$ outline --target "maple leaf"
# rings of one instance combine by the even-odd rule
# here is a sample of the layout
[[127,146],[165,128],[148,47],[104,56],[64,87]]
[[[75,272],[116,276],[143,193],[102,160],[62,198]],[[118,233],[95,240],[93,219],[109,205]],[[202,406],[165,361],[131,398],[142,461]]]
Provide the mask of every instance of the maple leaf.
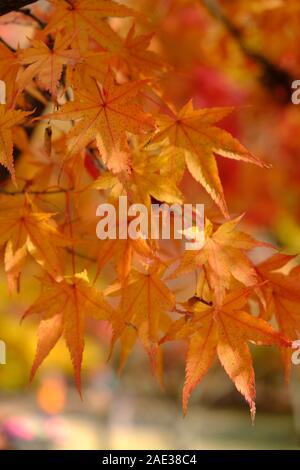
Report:
[[114,175],[108,172],[102,173],[100,177],[96,180],[93,186],[97,189],[111,189],[111,195],[116,198],[125,192],[130,195],[130,200],[135,203],[143,203],[150,209],[152,198],[172,204],[173,203],[181,204],[183,201],[183,196],[177,185],[183,177],[184,169],[184,158],[183,153],[174,148],[170,147],[162,150],[155,145],[151,146],[137,146],[130,151],[130,156],[129,171],[121,174]]
[[13,181],[16,185],[15,173],[13,159],[13,131],[16,126],[22,123],[25,119],[30,113],[24,111],[8,109],[6,105],[0,104],[0,163],[7,168],[11,175]]
[[[112,260],[114,260],[118,277],[121,283],[125,284],[126,279],[130,273],[134,256],[138,256],[149,259],[153,258],[153,252],[147,241],[142,238],[136,239],[132,239],[129,237],[124,240],[119,238],[113,239],[101,240],[99,244],[99,249],[97,259],[97,266],[96,279],[98,276],[102,269]],[[116,227],[117,231],[118,227]]]
[[264,167],[269,167],[269,165],[263,162],[248,151],[234,138],[226,131],[214,125],[233,111],[233,108],[215,108],[194,110],[191,100],[176,114],[159,116],[158,121],[159,131],[152,141],[159,141],[167,138],[170,144],[186,150],[185,155],[187,167],[190,172],[197,182],[201,184],[219,207],[224,215],[228,217],[228,212],[218,171],[215,154],[225,157],[252,163]]
[[98,52],[87,50],[82,53],[82,62],[76,65],[74,70],[69,70],[69,83],[74,85],[85,86],[87,76],[91,76],[102,82],[109,69],[114,70],[116,75],[133,80],[141,78],[150,78],[155,74],[162,73],[167,67],[160,57],[151,50],[147,50],[154,35],[153,33],[140,36],[135,36],[135,25],[133,24],[124,40],[112,51],[106,51]]
[[67,238],[60,234],[52,217],[53,213],[40,212],[36,206],[32,203],[28,197],[17,196],[13,199],[8,196],[1,196],[0,223],[0,246],[5,245],[5,268],[8,278],[10,289],[14,290],[22,268],[26,259],[28,253],[53,276],[58,279],[62,278],[61,257],[58,251],[58,247],[68,246],[69,242]]
[[[291,340],[297,340],[300,332],[300,297],[299,286],[300,278],[297,270],[292,271],[289,275],[279,271],[290,261],[296,257],[279,253],[278,253],[256,266],[259,278],[263,281],[268,281],[259,288],[265,301],[263,305],[261,302],[261,317],[270,321],[274,314],[279,329],[285,336]],[[292,350],[281,349],[281,353],[285,369],[285,377],[287,381],[289,377],[292,363],[291,360]]]
[[[141,148],[133,152],[132,160],[132,170],[129,177],[130,183],[130,190],[133,195],[134,201],[141,202],[150,207],[152,197],[159,201],[164,201],[171,204],[176,203],[181,204],[183,201],[183,196],[177,185],[183,175],[184,168],[182,155],[174,148],[170,147],[161,152],[155,147],[148,146],[146,149]],[[176,169],[173,169],[172,164],[176,165]]]
[[[281,350],[287,378],[291,365],[291,345],[300,332],[299,266],[289,270],[289,255],[277,254],[255,267],[248,251],[259,246],[269,247],[237,229],[238,218],[230,221],[223,190],[223,182],[239,206],[237,189],[253,197],[252,170],[246,175],[241,168],[224,165],[224,182],[219,178],[216,155],[268,167],[218,125],[233,108],[194,109],[191,100],[178,112],[173,110],[189,96],[205,106],[230,103],[244,105],[249,98],[238,86],[230,84],[221,69],[239,69],[247,55],[265,75],[270,75],[264,56],[242,47],[242,54],[231,54],[230,38],[225,29],[214,38],[214,25],[206,20],[207,11],[190,1],[175,0],[171,2],[143,0],[142,6],[152,23],[125,5],[140,3],[108,0],[49,0],[50,8],[32,7],[31,12],[13,12],[0,19],[4,36],[0,44],[0,80],[5,81],[7,105],[0,108],[0,163],[7,167],[15,184],[13,157],[18,158],[18,175],[24,189],[16,190],[3,178],[0,200],[0,248],[4,255],[4,266],[10,290],[19,289],[21,274],[34,261],[40,266],[42,290],[40,296],[26,312],[25,317],[36,314],[39,318],[37,349],[31,372],[31,379],[60,338],[64,337],[72,360],[77,388],[80,393],[85,327],[88,317],[109,322],[112,327],[111,348],[120,343],[120,369],[139,339],[149,356],[154,373],[162,381],[162,343],[180,339],[188,342],[183,408],[186,413],[189,397],[217,356],[236,387],[247,400],[254,418],[255,383],[248,343],[275,345]],[[201,250],[182,252],[180,243],[133,238],[97,240],[103,226],[95,226],[95,207],[104,201],[116,205],[120,196],[126,195],[130,203],[145,204],[148,211],[152,203],[180,204],[194,200],[197,195],[189,177],[183,178],[187,170],[203,186],[228,222],[219,224],[219,216],[206,221],[204,245]],[[273,105],[260,121],[258,112],[250,113],[242,131],[259,137],[255,146],[269,150],[268,135],[273,135],[275,159],[279,169],[266,176],[263,203],[250,219],[256,222],[268,213],[283,214],[275,197],[286,184],[292,192],[287,200],[293,210],[287,224],[271,224],[279,238],[289,239],[290,225],[297,223],[297,172],[295,163],[299,148],[296,137],[299,126],[297,111],[287,108],[276,116]],[[284,51],[291,39],[298,38],[299,0],[282,1],[252,0],[250,10],[256,35],[276,34],[282,40],[278,51],[276,40],[270,43],[269,57],[281,59],[293,76],[299,64],[297,51]],[[107,289],[107,295],[116,294],[116,311],[89,282],[86,272],[75,274],[78,264],[105,279],[116,274],[118,282]],[[197,280],[196,293],[185,303],[176,303],[175,296],[184,284],[189,293],[194,275],[176,281],[176,285],[169,288],[167,281],[194,269]],[[241,0],[225,7],[229,21],[238,22],[248,2]],[[268,80],[274,89],[273,98],[283,103],[289,89],[277,80]],[[19,46],[10,24],[21,24],[25,49]],[[251,99],[272,103],[260,87],[256,98],[255,84],[251,89]],[[46,129],[43,142],[40,119],[65,121]],[[153,10],[161,3],[172,3],[172,8],[153,19]],[[288,13],[296,12],[289,21],[289,34],[278,35],[279,28],[285,26]],[[20,127],[28,114],[18,109],[33,109],[35,120]],[[197,226],[181,231],[187,237],[197,232]],[[258,317],[251,315],[253,300],[260,309]],[[218,74],[209,64],[223,63]],[[213,38],[208,48],[200,35]],[[280,331],[275,332],[269,324],[275,320]],[[287,156],[284,166],[280,167],[282,154]],[[153,34],[157,28],[157,37],[151,46]],[[232,119],[230,127],[235,128],[238,122]],[[167,279],[170,266],[175,268]],[[62,221],[59,227],[54,219]]]
[[52,97],[56,99],[57,95],[57,90],[62,73],[63,65],[73,66],[81,60],[81,55],[79,50],[68,50],[72,38],[63,36],[58,33],[55,38],[54,44],[47,45],[43,40],[32,40],[30,48],[18,50],[18,59],[20,64],[27,66],[25,70],[20,69],[17,79],[20,93],[35,77],[38,85],[51,93]]
[[170,324],[170,319],[166,312],[173,310],[175,303],[175,299],[173,294],[164,283],[161,278],[166,268],[154,262],[154,266],[149,266],[145,274],[132,269],[125,285],[121,286],[117,284],[108,289],[107,293],[121,294],[121,300],[116,314],[112,319],[113,336],[112,337],[112,347],[119,338],[121,341],[121,347],[120,368],[122,368],[138,337],[149,355],[154,371],[156,368],[157,350],[160,330],[165,333]]
[[30,191],[42,191],[43,193],[44,188],[50,187],[59,190],[57,183],[59,180],[59,187],[70,187],[70,181],[75,189],[77,186],[78,181],[82,175],[82,169],[84,162],[82,162],[82,155],[79,153],[67,161],[62,170],[62,161],[64,160],[66,147],[66,136],[64,133],[55,139],[51,139],[52,131],[52,127],[47,127],[45,131],[43,146],[36,147],[32,146],[25,150],[22,156],[28,163],[34,167],[34,171],[32,177],[30,187]]
[[[80,244],[86,250],[91,250],[91,253],[96,263],[95,281],[103,269],[111,262],[116,271],[118,279],[122,285],[126,285],[126,280],[133,266],[137,266],[144,262],[148,262],[156,258],[152,242],[143,237],[141,232],[139,238],[133,238],[129,236],[125,239],[120,237],[119,232],[128,233],[128,224],[134,219],[131,217],[122,217],[122,214],[118,214],[118,206],[115,200],[110,203],[115,205],[115,210],[116,216],[114,220],[110,219],[109,226],[110,235],[106,239],[108,225],[105,212],[96,215],[100,217],[99,223],[103,223],[99,232],[97,223],[96,230],[97,237],[95,237],[95,219],[93,214],[92,219],[83,216],[77,223],[73,224],[73,230],[77,233]],[[104,231],[105,233],[104,238],[102,238]],[[139,229],[137,226],[137,233]]]
[[[70,142],[69,145],[69,154],[71,155],[86,147],[90,142],[96,139],[97,144],[100,154],[103,154],[104,158],[109,160],[113,153],[120,151],[120,146],[127,132],[135,134],[140,134],[154,129],[153,119],[142,110],[135,100],[137,94],[144,85],[145,81],[139,81],[129,82],[122,85],[115,85],[112,72],[109,72],[103,86],[95,79],[91,79],[87,90],[76,90],[75,96],[75,100],[64,105],[59,112],[49,115],[44,116],[44,118],[51,118],[55,120],[75,120],[79,119],[79,121],[69,133]],[[116,163],[116,171],[120,170]]]
[[31,370],[30,379],[32,380],[38,368],[54,347],[61,336],[63,336],[65,340],[70,353],[74,369],[76,385],[79,392],[81,391],[81,369],[84,347],[84,336],[86,316],[98,320],[109,320],[113,313],[113,309],[104,299],[101,293],[90,285],[86,272],[82,272],[66,278],[57,283],[53,279],[43,280],[43,289],[39,297],[33,304],[24,314],[23,318],[33,315],[38,315],[41,319],[38,330],[38,341],[35,359]]
[[17,59],[16,54],[3,44],[0,43],[0,80],[5,81],[6,93],[6,101],[7,105],[10,105],[15,97],[16,91],[16,77],[19,69],[19,65]]
[[82,88],[89,88],[89,82],[91,78],[95,79],[102,83],[104,82],[106,77],[109,70],[112,69],[111,64],[111,56],[107,51],[103,52],[97,52],[88,50],[81,53],[81,61],[74,66],[74,68],[68,68],[66,76],[66,81],[68,85],[75,89]]
[[115,51],[107,53],[107,59],[112,67],[114,67],[118,70],[123,72],[124,75],[133,78],[146,77],[150,77],[165,70],[167,66],[159,56],[159,55],[148,49],[152,39],[154,37],[154,33],[150,33],[142,35],[135,35],[135,24],[133,24],[129,30],[125,39]]
[[210,306],[200,301],[193,299],[184,304],[187,314],[172,324],[169,331],[162,340],[162,342],[173,340],[184,340],[189,343],[186,362],[186,374],[183,392],[183,411],[186,413],[190,395],[212,365],[217,355],[222,365],[239,392],[244,396],[250,407],[252,419],[255,415],[255,380],[250,351],[247,343],[250,341],[258,344],[273,345],[280,347],[290,347],[291,343],[282,335],[274,330],[265,320],[252,316],[249,312],[246,304],[252,289],[242,289],[228,294],[220,306]]
[[131,17],[139,14],[124,5],[108,0],[50,0],[55,6],[55,10],[53,15],[45,30],[46,34],[59,30],[63,30],[68,34],[73,35],[76,46],[86,50],[88,46],[88,39],[93,39],[100,45],[110,50],[120,46],[121,40],[109,25],[105,19],[109,17]]
[[235,230],[242,217],[238,217],[221,225],[217,230],[213,231],[213,225],[207,220],[205,232],[205,241],[204,245],[200,250],[194,251],[186,251],[178,267],[172,275],[172,277],[176,277],[199,267],[204,269],[210,288],[214,291],[215,299],[218,304],[222,303],[225,293],[229,289],[233,279],[247,286],[255,285],[258,281],[258,277],[255,268],[245,253],[253,248],[271,245],[259,242],[249,235],[243,232]]

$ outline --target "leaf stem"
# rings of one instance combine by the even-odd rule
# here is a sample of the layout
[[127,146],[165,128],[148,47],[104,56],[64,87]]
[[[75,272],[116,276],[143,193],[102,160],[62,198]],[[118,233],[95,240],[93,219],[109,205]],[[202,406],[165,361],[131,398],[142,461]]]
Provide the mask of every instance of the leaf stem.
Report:
[[[290,96],[291,84],[294,79],[289,72],[280,66],[272,62],[261,52],[253,50],[246,42],[241,31],[224,12],[216,0],[203,0],[203,2],[211,16],[218,20],[221,24],[222,23],[229,33],[239,46],[245,56],[260,66],[262,70],[262,74],[260,78],[261,82],[266,88],[272,92],[278,88],[282,89],[285,93],[281,99],[283,101],[290,102]],[[275,96],[282,96],[280,95],[272,94]]]

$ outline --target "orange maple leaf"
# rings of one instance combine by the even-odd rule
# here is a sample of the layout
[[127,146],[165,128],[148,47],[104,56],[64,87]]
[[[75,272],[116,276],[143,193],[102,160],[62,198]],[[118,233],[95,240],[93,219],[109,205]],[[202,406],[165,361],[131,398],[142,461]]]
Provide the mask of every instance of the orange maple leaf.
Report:
[[8,105],[12,102],[15,97],[16,93],[16,77],[19,69],[19,65],[17,60],[16,53],[12,51],[7,47],[3,44],[0,43],[0,80],[5,81],[6,91],[6,102]]
[[[290,340],[298,340],[300,329],[300,298],[299,285],[300,279],[298,271],[294,270],[288,275],[279,271],[290,261],[296,257],[278,253],[260,264],[256,267],[259,278],[263,281],[268,281],[259,288],[263,295],[265,303],[261,305],[261,317],[270,321],[274,314],[276,319],[279,330]],[[281,351],[285,369],[285,377],[287,381],[289,377],[291,369],[291,350],[282,349]]]
[[160,115],[158,119],[159,130],[153,140],[155,141],[167,139],[171,145],[182,148],[186,150],[185,154],[186,164],[188,169],[197,182],[201,184],[219,207],[224,215],[229,216],[221,182],[219,177],[215,154],[232,159],[253,163],[262,167],[269,167],[269,165],[263,162],[258,158],[253,155],[240,143],[226,131],[214,125],[233,111],[233,108],[215,108],[194,110],[191,100],[177,114],[169,115]]
[[14,198],[7,196],[1,196],[0,221],[0,246],[5,245],[5,268],[8,278],[8,282],[11,290],[14,290],[24,264],[28,253],[53,276],[58,279],[62,277],[61,256],[58,251],[59,247],[67,246],[69,242],[58,230],[51,213],[40,212],[27,196],[20,195]]
[[258,344],[273,345],[280,347],[290,347],[291,343],[282,335],[274,330],[267,322],[250,314],[246,305],[251,289],[243,289],[228,294],[221,306],[210,306],[194,299],[184,304],[186,315],[173,323],[169,331],[161,342],[172,340],[184,340],[189,342],[186,363],[186,374],[183,392],[183,409],[186,414],[190,395],[212,365],[217,355],[222,365],[239,392],[244,396],[250,407],[252,419],[255,415],[255,379],[251,356],[247,342],[251,341]]
[[57,90],[64,65],[73,66],[81,60],[81,55],[79,50],[74,49],[68,50],[72,38],[64,36],[58,33],[55,38],[54,45],[47,45],[44,41],[35,39],[31,43],[31,47],[24,49],[18,50],[18,59],[20,64],[27,66],[25,70],[20,69],[17,79],[19,89],[19,93],[35,78],[38,85],[43,89],[47,90],[51,93],[52,97],[56,99],[57,94]]
[[94,186],[97,189],[110,189],[112,197],[116,198],[125,192],[129,195],[131,202],[144,204],[150,209],[152,198],[171,204],[176,203],[181,204],[184,198],[178,186],[184,172],[184,159],[179,150],[171,147],[163,150],[156,146],[146,146],[142,145],[128,150],[130,151],[129,168],[128,172],[115,175],[109,172],[105,172],[95,181]]
[[46,34],[60,30],[64,30],[67,34],[74,35],[74,41],[77,47],[81,47],[84,51],[88,46],[88,39],[93,39],[101,46],[111,50],[115,47],[120,46],[121,40],[105,20],[109,17],[127,17],[139,15],[131,9],[125,6],[109,0],[50,0],[55,6],[55,10],[53,15],[45,30]]
[[186,251],[178,267],[171,276],[174,277],[181,275],[197,268],[203,268],[205,272],[210,288],[214,291],[215,299],[218,304],[222,303],[226,292],[230,287],[233,279],[247,286],[255,285],[258,281],[258,277],[255,268],[249,258],[247,257],[246,252],[254,248],[262,246],[271,246],[266,243],[259,242],[249,235],[235,229],[242,217],[239,217],[230,221],[226,222],[214,231],[212,225],[208,220],[206,223],[205,240],[204,247],[197,251]]
[[152,267],[148,267],[145,274],[132,269],[125,285],[121,286],[117,284],[108,289],[108,293],[121,294],[121,300],[115,315],[111,320],[113,330],[112,347],[119,338],[121,341],[121,347],[120,368],[122,368],[138,337],[149,355],[154,370],[156,369],[158,348],[159,332],[165,333],[170,324],[170,319],[167,313],[173,309],[175,305],[175,299],[173,294],[164,283],[161,278],[165,269],[156,262]]
[[154,51],[147,50],[154,35],[153,33],[147,34],[140,36],[135,36],[135,25],[133,24],[129,31],[125,40],[115,47],[113,51],[107,51],[97,52],[90,50],[82,51],[82,62],[76,65],[75,70],[69,70],[69,76],[71,84],[81,83],[81,86],[85,87],[85,77],[92,76],[102,82],[109,68],[115,71],[117,75],[133,80],[146,78],[150,78],[163,72],[167,67],[161,58]]
[[14,127],[22,123],[25,119],[31,112],[27,112],[18,110],[7,109],[6,105],[0,104],[0,163],[7,168],[11,175],[13,181],[16,185],[15,173],[13,159],[13,132]]
[[[52,127],[45,128],[44,146],[29,146],[23,154],[23,158],[27,160],[28,164],[33,166],[35,170],[32,177],[30,187],[31,191],[42,191],[46,188],[54,188],[49,190],[59,190],[60,186],[66,188],[71,186],[71,181],[73,188],[77,187],[83,174],[82,170],[84,163],[80,152],[67,161],[62,171],[62,162],[64,159],[66,148],[66,135],[62,134],[58,138],[52,139]],[[59,181],[59,187],[56,185]]]
[[128,238],[125,240],[116,239],[106,240],[102,240],[100,243],[99,254],[97,258],[97,271],[96,275],[97,277],[106,264],[113,259],[115,261],[118,277],[121,283],[125,283],[126,279],[130,273],[132,266],[132,261],[135,254],[150,259],[154,255],[146,240],[141,238],[135,240]]
[[150,33],[142,35],[135,35],[135,24],[133,24],[130,29],[125,39],[115,51],[106,53],[107,57],[109,57],[111,66],[123,72],[125,76],[133,78],[150,77],[154,74],[160,73],[166,69],[166,65],[160,57],[154,52],[148,49],[155,33]]
[[43,280],[43,289],[39,297],[34,303],[24,314],[23,318],[33,315],[38,315],[42,318],[39,325],[38,332],[38,341],[35,359],[31,370],[30,379],[32,380],[38,368],[54,347],[61,336],[63,336],[65,340],[70,353],[74,369],[76,385],[79,392],[81,391],[81,369],[84,347],[84,342],[85,320],[87,316],[99,320],[109,320],[113,312],[112,308],[104,299],[101,293],[89,285],[87,274],[84,272],[65,278],[61,282],[56,282],[52,279],[47,279]]
[[[69,133],[69,155],[76,153],[80,150],[85,148],[90,142],[96,139],[98,149],[104,160],[108,160],[113,156],[114,152],[119,152],[122,143],[126,133],[140,134],[154,129],[153,119],[148,115],[142,111],[141,107],[136,103],[136,96],[139,91],[144,85],[145,81],[135,81],[126,83],[122,85],[116,85],[112,73],[108,72],[105,82],[101,85],[96,79],[90,79],[88,89],[77,89],[75,92],[75,100],[65,104],[59,112],[43,117],[58,120],[80,120]],[[121,171],[116,161],[116,171]]]

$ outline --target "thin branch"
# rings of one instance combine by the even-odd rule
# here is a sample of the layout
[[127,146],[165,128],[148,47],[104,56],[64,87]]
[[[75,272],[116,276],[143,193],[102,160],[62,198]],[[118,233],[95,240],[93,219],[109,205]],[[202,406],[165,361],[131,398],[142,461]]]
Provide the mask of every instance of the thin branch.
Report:
[[56,190],[27,190],[24,188],[20,190],[12,191],[6,190],[2,188],[0,188],[0,194],[12,196],[22,195],[26,194],[39,195],[51,195],[63,193],[67,193],[71,192],[75,190],[74,188],[60,188]]
[[11,52],[16,52],[16,49],[15,49],[11,46],[1,37],[0,38],[0,42],[6,46]]
[[39,18],[35,15],[33,14],[29,8],[24,8],[26,9],[20,9],[17,11],[32,19],[39,25],[40,29],[44,29],[46,27],[46,23]]
[[207,301],[201,297],[195,296],[196,299],[200,302],[210,307],[213,306],[213,302],[211,301]]
[[67,246],[66,250],[68,253],[72,255],[73,252],[76,256],[77,257],[88,261],[93,263],[97,262],[97,259],[92,257],[76,251],[71,248],[68,248]]
[[9,13],[13,11],[17,11],[21,8],[32,3],[36,3],[37,0],[0,0],[0,16]]
[[261,78],[261,82],[273,93],[276,89],[280,88],[283,92],[283,96],[277,96],[285,102],[290,102],[291,84],[294,80],[290,73],[276,64],[273,63],[260,52],[258,52],[252,49],[247,45],[239,28],[233,24],[223,11],[216,0],[202,0],[207,9],[212,16],[221,22],[240,47],[244,54],[250,59],[260,65],[263,71]]
[[193,317],[193,312],[188,310],[183,310],[176,308],[175,307],[172,311],[178,314],[183,315],[189,318],[189,317]]

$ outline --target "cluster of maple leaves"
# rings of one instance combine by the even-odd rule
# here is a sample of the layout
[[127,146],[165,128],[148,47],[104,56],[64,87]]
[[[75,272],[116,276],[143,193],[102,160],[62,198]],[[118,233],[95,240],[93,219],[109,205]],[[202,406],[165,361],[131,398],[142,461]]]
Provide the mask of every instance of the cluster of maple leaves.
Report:
[[[49,10],[42,10],[36,5],[32,19],[33,35],[27,47],[14,49],[4,42],[0,43],[0,79],[6,84],[6,104],[0,104],[0,162],[12,176],[2,184],[0,191],[0,239],[9,289],[12,293],[21,289],[21,276],[33,259],[39,269],[41,294],[26,311],[24,317],[34,315],[39,318],[37,350],[31,373],[31,378],[60,338],[64,336],[74,367],[76,384],[79,391],[85,332],[88,317],[109,322],[112,329],[111,350],[117,341],[120,345],[120,367],[124,365],[138,339],[147,352],[158,379],[162,380],[162,345],[168,341],[182,340],[188,343],[183,401],[185,412],[190,394],[209,369],[217,356],[228,375],[249,404],[253,417],[255,412],[255,384],[249,342],[277,346],[282,352],[287,378],[290,371],[292,344],[300,327],[299,267],[281,271],[295,257],[277,252],[259,265],[254,264],[249,252],[255,248],[270,246],[237,229],[241,217],[230,218],[216,161],[216,155],[257,165],[257,171],[270,171],[270,165],[254,155],[229,133],[217,124],[234,110],[228,107],[195,109],[192,98],[179,109],[168,98],[167,76],[172,72],[172,65],[151,45],[154,34],[147,16],[126,6],[107,0],[50,0]],[[131,203],[142,203],[149,207],[152,202],[185,203],[185,189],[180,182],[187,171],[208,194],[219,210],[205,216],[205,246],[199,251],[185,251],[178,242],[170,241],[169,248],[153,240],[97,240],[95,207],[101,200],[117,204],[119,196],[126,194]],[[198,274],[194,294],[184,301],[177,301],[176,284],[190,272]],[[103,279],[115,280],[103,289]],[[19,22],[29,19],[19,12]],[[16,149],[19,155],[15,169]]]

